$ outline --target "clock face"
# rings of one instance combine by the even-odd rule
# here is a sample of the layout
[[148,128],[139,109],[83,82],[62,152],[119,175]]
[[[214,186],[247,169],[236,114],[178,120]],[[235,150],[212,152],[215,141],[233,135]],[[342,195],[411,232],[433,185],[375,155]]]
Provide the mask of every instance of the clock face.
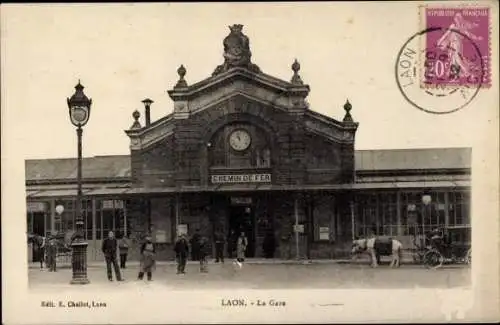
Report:
[[229,138],[229,142],[232,148],[237,151],[241,151],[245,150],[250,146],[251,142],[251,137],[249,133],[245,130],[241,129],[237,129],[239,130],[236,130],[231,133]]

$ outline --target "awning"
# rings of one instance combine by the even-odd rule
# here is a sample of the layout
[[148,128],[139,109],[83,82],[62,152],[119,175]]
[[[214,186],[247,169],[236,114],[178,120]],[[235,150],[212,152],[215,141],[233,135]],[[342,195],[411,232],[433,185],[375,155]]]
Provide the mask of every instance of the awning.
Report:
[[[200,186],[191,186],[164,188],[159,187],[151,188],[144,187],[138,188],[131,188],[123,187],[84,189],[82,193],[86,196],[103,196],[144,195],[186,193],[221,192],[245,192],[268,191],[333,191],[356,190],[383,189],[447,188],[466,187],[470,187],[470,181],[461,180],[461,181],[424,181],[414,182],[378,182],[364,183],[313,185],[276,185],[259,183],[237,184],[224,184],[212,185],[204,187]],[[57,190],[27,191],[27,199],[43,198],[76,197],[77,193],[76,189],[61,189]]]
[[29,198],[33,196],[35,194],[41,191],[39,190],[28,190],[26,193],[26,197]]
[[470,181],[427,181],[423,182],[389,182],[367,183],[356,183],[352,184],[351,188],[356,190],[369,189],[393,189],[416,188],[445,188],[466,187],[470,186]]
[[[41,191],[37,193],[31,195],[30,198],[49,198],[55,197],[53,198],[68,197],[76,197],[77,195],[77,190],[75,189],[64,189],[60,190],[53,190]],[[83,193],[85,196],[87,191],[88,193],[88,190],[83,190]]]
[[117,195],[124,194],[129,190],[131,190],[128,188],[100,188],[96,189],[93,189],[85,193],[86,196],[98,196]]

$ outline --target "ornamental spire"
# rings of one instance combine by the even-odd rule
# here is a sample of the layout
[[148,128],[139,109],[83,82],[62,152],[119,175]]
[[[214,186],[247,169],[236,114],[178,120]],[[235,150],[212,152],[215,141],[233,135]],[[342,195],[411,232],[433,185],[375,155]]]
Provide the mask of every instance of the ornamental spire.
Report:
[[297,85],[303,85],[303,82],[299,74],[298,73],[300,70],[300,63],[295,59],[291,67],[294,73],[291,80],[291,83]]
[[177,83],[174,88],[186,88],[188,85],[184,77],[185,76],[187,71],[185,67],[181,64],[181,65],[177,70],[178,76],[179,74],[179,79],[177,82]]
[[135,110],[132,115],[133,119],[134,119],[134,123],[133,124],[130,128],[131,130],[136,129],[138,129],[142,128],[141,123],[140,125],[139,119],[141,115],[139,111],[137,110]]
[[348,99],[347,99],[345,104],[344,105],[345,115],[343,119],[343,123],[344,122],[350,123],[353,122],[353,119],[350,113],[352,106]]

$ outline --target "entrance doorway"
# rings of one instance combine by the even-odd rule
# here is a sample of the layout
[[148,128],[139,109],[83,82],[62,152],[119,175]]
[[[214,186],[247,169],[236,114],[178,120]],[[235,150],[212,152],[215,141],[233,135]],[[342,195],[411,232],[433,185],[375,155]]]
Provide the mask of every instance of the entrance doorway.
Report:
[[246,252],[246,257],[251,258],[255,256],[255,241],[254,212],[251,206],[239,205],[230,205],[229,212],[229,234],[233,230],[237,237],[242,232],[244,232],[248,240],[248,246]]

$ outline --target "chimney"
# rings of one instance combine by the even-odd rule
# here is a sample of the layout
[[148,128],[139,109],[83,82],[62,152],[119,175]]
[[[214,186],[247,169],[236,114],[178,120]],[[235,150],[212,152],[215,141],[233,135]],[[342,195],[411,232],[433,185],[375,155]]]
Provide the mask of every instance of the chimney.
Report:
[[147,127],[151,124],[150,109],[151,105],[153,102],[151,99],[147,98],[142,101],[143,105],[144,103],[145,109],[145,127]]

